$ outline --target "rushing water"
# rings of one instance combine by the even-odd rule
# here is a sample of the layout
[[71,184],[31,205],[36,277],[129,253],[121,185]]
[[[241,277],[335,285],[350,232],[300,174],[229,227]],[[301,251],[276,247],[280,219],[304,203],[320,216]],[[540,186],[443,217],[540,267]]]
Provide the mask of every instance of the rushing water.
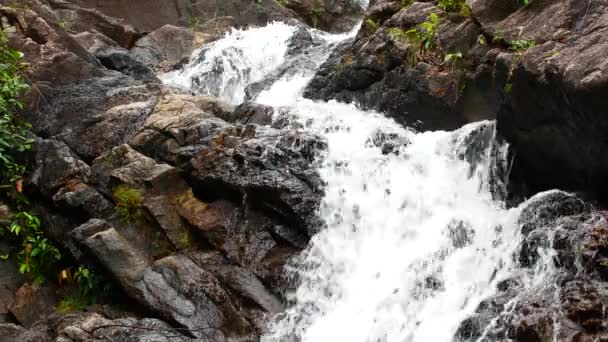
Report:
[[[299,30],[283,23],[274,23],[265,27],[227,33],[225,38],[211,44],[196,52],[185,70],[164,76],[165,82],[220,97],[234,104],[243,102],[252,83],[260,85],[252,97],[257,102],[282,108],[294,114],[307,130],[322,135],[329,143],[318,170],[326,183],[325,196],[319,213],[327,227],[314,237],[305,251],[286,270],[300,282],[297,289],[290,297],[292,304],[286,312],[275,317],[264,340],[321,342],[346,341],[411,341],[432,342],[451,341],[461,321],[473,312],[481,301],[495,293],[496,283],[521,272],[514,263],[513,255],[521,240],[517,219],[520,209],[506,209],[500,195],[502,169],[506,171],[506,147],[493,140],[493,122],[473,123],[453,132],[444,131],[417,133],[401,126],[379,113],[359,110],[355,105],[332,102],[317,102],[302,98],[303,89],[336,44],[353,36],[356,31],[342,35],[331,35],[311,30],[312,45],[295,52],[290,51],[291,37]],[[531,272],[527,281],[543,282]],[[471,144],[472,139],[482,143]]]

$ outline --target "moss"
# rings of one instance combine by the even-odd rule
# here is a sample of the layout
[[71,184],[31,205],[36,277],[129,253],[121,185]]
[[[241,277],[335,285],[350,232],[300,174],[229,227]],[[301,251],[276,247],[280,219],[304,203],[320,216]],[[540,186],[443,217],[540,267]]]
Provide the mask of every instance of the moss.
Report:
[[406,8],[410,6],[414,3],[414,0],[402,0],[402,8]]
[[140,221],[143,217],[143,213],[141,208],[143,200],[143,196],[142,191],[123,184],[116,187],[113,192],[113,196],[118,214],[123,221],[129,223],[135,223]]

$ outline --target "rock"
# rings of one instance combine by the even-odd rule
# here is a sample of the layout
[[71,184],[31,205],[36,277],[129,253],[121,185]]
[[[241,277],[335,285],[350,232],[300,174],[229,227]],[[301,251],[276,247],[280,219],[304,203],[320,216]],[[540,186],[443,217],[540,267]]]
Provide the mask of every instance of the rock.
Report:
[[230,125],[216,116],[226,117],[233,109],[208,97],[166,93],[156,106],[154,111],[147,119],[142,130],[130,142],[134,147],[152,157],[161,160],[187,168],[191,158],[196,149],[206,145],[223,129]]
[[50,0],[51,6],[58,18],[59,22],[66,30],[79,33],[89,31],[96,31],[108,37],[124,48],[130,49],[141,34],[130,25],[124,25],[122,20],[108,16],[94,9],[86,8],[82,8],[73,4],[60,0]]
[[213,37],[191,29],[169,25],[165,25],[140,39],[136,42],[131,51],[134,58],[143,64],[153,69],[159,69],[163,71],[169,71],[182,64],[188,61],[192,53],[195,49],[212,40]]
[[358,2],[345,0],[326,0],[322,1],[312,0],[293,0],[287,2],[286,6],[295,11],[298,15],[304,19],[304,22],[312,27],[331,32],[345,32],[349,31],[355,26],[364,10]]
[[271,128],[247,126],[243,129],[226,130],[216,138],[216,143],[210,147],[202,149],[193,156],[192,163],[193,169],[192,178],[196,183],[195,188],[202,193],[223,193],[232,198],[243,198],[265,211],[269,211],[293,227],[298,227],[301,231],[311,235],[320,227],[316,213],[321,193],[320,180],[316,171],[310,169],[310,165],[314,160],[317,151],[325,147],[325,143],[317,137],[293,132],[287,134]]
[[54,330],[57,331],[57,342],[84,341],[98,342],[110,340],[117,342],[142,342],[147,341],[170,342],[190,342],[194,340],[166,323],[157,319],[149,318],[140,319],[132,317],[116,319],[109,319],[98,314],[92,313],[72,313],[63,317],[58,321]]
[[9,256],[4,260],[0,260],[0,323],[9,322],[9,309],[15,298],[15,294],[17,290],[25,281],[24,276],[19,273],[16,259],[17,249],[6,242],[0,240],[0,254]]
[[[479,337],[485,332],[488,339],[499,340],[507,338],[517,341],[544,341],[556,338],[560,341],[588,341],[601,340],[608,332],[603,306],[606,301],[606,274],[602,265],[608,256],[608,224],[604,213],[595,211],[590,205],[573,195],[558,191],[552,191],[536,196],[524,204],[519,220],[524,238],[518,256],[521,266],[528,269],[543,268],[539,271],[547,274],[543,284],[550,284],[541,288],[526,287],[516,279],[511,279],[499,284],[496,294],[480,304],[474,315],[462,323],[457,336],[465,340]],[[541,258],[552,247],[555,256]],[[507,311],[505,305],[513,305]],[[545,269],[556,268],[554,272]]]
[[10,323],[0,323],[0,336],[2,336],[4,342],[16,342],[23,341],[18,339],[25,331],[23,327]]
[[12,316],[24,327],[29,328],[33,326],[38,321],[46,318],[46,316],[53,312],[56,301],[53,288],[44,286],[26,284],[17,290],[14,302],[10,305],[9,310]]
[[[603,137],[608,124],[603,111],[607,104],[605,94],[608,88],[608,64],[598,61],[598,56],[604,55],[608,50],[607,29],[599,24],[608,18],[608,7],[604,4],[586,4],[581,2],[564,0],[543,6],[539,3],[531,13],[516,13],[498,25],[512,24],[517,20],[518,26],[529,25],[530,30],[526,31],[526,37],[535,38],[540,43],[559,34],[557,41],[549,41],[526,52],[513,67],[510,82],[512,90],[503,103],[498,114],[498,130],[512,145],[516,151],[515,167],[521,170],[515,174],[524,174],[529,193],[555,188],[584,192],[605,201],[608,187],[608,182],[604,176],[608,168],[608,145]],[[541,27],[536,26],[541,20],[548,24]],[[534,20],[523,21],[534,14]],[[523,181],[521,176],[514,183]]]
[[295,17],[294,13],[279,5],[276,1],[264,0],[257,2],[248,2],[233,0],[221,3],[205,0],[192,1],[188,0],[100,0],[69,0],[77,5],[87,8],[95,8],[107,15],[125,19],[125,21],[141,31],[153,31],[165,25],[189,27],[198,22],[204,22],[212,20],[217,17],[224,17],[229,16],[234,17],[236,25],[241,26],[255,25],[262,26],[274,20],[288,20]]
[[33,149],[35,151],[34,162],[34,169],[30,177],[31,182],[42,194],[48,198],[52,197],[60,188],[71,182],[77,181],[85,183],[91,180],[91,170],[89,166],[81,160],[77,156],[64,142],[53,139],[37,139],[34,144]]
[[[492,92],[493,85],[481,96],[470,90],[464,91],[470,84],[474,85],[477,77],[482,78],[484,74],[477,75],[462,67],[447,67],[443,54],[460,52],[464,59],[476,60],[483,51],[477,51],[477,41],[480,31],[474,22],[460,16],[449,16],[431,3],[416,2],[395,12],[397,5],[389,1],[378,1],[367,12],[366,20],[374,21],[376,27],[372,30],[369,24],[364,25],[353,42],[337,49],[320,69],[305,90],[304,96],[315,99],[356,102],[364,108],[378,110],[386,113],[404,125],[421,130],[453,130],[469,122],[493,117],[494,113],[485,109],[496,106],[498,91]],[[431,13],[439,13],[442,19],[437,31],[435,40],[438,46],[435,52],[428,52],[405,37],[405,31],[425,21]]]

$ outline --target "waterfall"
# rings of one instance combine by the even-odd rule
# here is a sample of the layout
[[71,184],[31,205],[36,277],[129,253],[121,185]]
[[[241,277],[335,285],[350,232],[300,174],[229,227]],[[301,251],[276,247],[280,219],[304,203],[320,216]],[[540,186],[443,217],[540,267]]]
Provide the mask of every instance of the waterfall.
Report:
[[319,172],[327,187],[319,214],[326,226],[313,238],[308,247],[290,264],[286,272],[298,282],[297,290],[289,295],[291,304],[287,310],[274,318],[263,341],[349,342],[366,341],[412,341],[431,342],[452,341],[460,323],[474,311],[482,300],[494,294],[500,282],[516,275],[530,283],[540,282],[550,273],[547,269],[528,271],[519,269],[513,257],[522,239],[518,221],[520,208],[507,209],[496,187],[497,168],[505,168],[507,146],[494,140],[494,122],[487,121],[470,124],[452,132],[441,131],[420,133],[403,127],[380,113],[361,110],[354,104],[313,101],[302,98],[303,89],[336,44],[355,35],[356,31],[341,35],[331,35],[307,28],[311,43],[304,49],[292,50],[293,38],[300,29],[280,22],[264,27],[226,33],[225,37],[196,51],[186,69],[162,77],[166,83],[221,97],[231,103],[241,103],[247,96],[248,86],[261,83],[261,89],[251,96],[256,102],[276,107],[292,114],[304,129],[324,137],[329,145],[319,162]]

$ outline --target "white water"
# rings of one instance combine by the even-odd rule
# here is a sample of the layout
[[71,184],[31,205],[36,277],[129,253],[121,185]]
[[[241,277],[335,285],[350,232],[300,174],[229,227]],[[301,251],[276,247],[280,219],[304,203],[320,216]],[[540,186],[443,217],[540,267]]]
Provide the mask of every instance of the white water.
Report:
[[[353,105],[330,102],[315,102],[301,97],[304,88],[334,44],[353,35],[354,31],[346,35],[312,34],[322,42],[321,48],[308,51],[307,63],[293,65],[293,71],[278,79],[256,97],[257,102],[288,109],[311,132],[322,135],[328,143],[319,171],[327,185],[320,215],[328,227],[313,238],[309,246],[287,271],[300,281],[297,291],[290,296],[294,304],[284,313],[275,318],[264,341],[303,341],[307,342],[408,341],[432,342],[451,341],[460,322],[472,313],[481,301],[495,293],[497,282],[523,272],[514,265],[513,254],[521,240],[519,227],[516,222],[520,209],[506,210],[501,202],[493,199],[488,183],[492,166],[489,147],[483,153],[482,161],[473,167],[459,157],[466,152],[465,138],[476,130],[492,128],[493,122],[474,123],[454,132],[437,132],[417,133],[406,129],[378,113],[359,110]],[[197,90],[219,96],[232,103],[242,102],[246,85],[260,80],[286,62],[287,40],[296,30],[291,26],[276,23],[267,27],[233,32],[202,50],[203,61],[194,60],[184,72],[164,76],[165,82],[191,89],[193,76],[208,75],[211,82]],[[370,141],[380,133],[389,134],[396,140],[398,153],[382,154],[380,148]],[[507,146],[494,146],[502,154]],[[223,72],[217,72],[217,64],[223,65]],[[527,281],[543,281],[537,277]]]

